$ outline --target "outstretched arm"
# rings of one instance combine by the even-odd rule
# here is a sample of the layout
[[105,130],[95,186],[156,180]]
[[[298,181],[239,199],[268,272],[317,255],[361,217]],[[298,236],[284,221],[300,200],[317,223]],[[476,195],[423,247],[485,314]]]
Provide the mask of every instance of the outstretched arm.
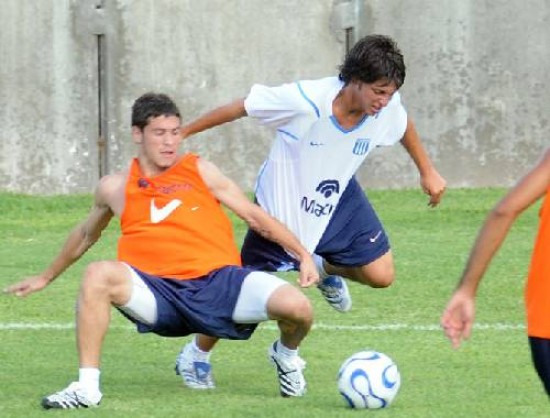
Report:
[[317,269],[311,256],[307,250],[289,229],[262,209],[259,205],[252,203],[237,185],[227,177],[223,175],[215,165],[203,159],[199,159],[198,165],[201,176],[216,198],[235,213],[249,225],[249,227],[265,238],[273,241],[280,245],[295,256],[300,262],[300,271],[299,282],[302,287],[307,287],[317,283],[319,279]]
[[104,189],[100,185],[95,194],[94,203],[86,219],[77,226],[70,232],[58,254],[44,271],[36,276],[29,277],[4,289],[5,292],[19,296],[26,296],[34,292],[41,290],[54,280],[79,259],[99,238],[102,232],[108,224],[113,215],[112,211],[105,201]]
[[430,196],[429,206],[433,207],[439,204],[444,193],[446,185],[446,181],[438,172],[433,165],[429,157],[422,144],[412,119],[409,117],[407,121],[407,126],[401,142],[404,147],[416,165],[420,175],[421,186],[424,192]]
[[462,276],[441,317],[441,325],[454,348],[458,347],[463,339],[467,339],[470,336],[475,314],[475,307],[474,300],[479,285],[491,261],[505,239],[511,226],[519,214],[544,195],[550,184],[550,149],[540,163],[536,166],[512,188],[500,202],[491,210],[480,231],[471,252]]
[[200,116],[196,119],[185,125],[181,129],[182,137],[184,138],[222,124],[236,120],[247,115],[244,105],[244,98],[242,98],[217,108],[205,114]]

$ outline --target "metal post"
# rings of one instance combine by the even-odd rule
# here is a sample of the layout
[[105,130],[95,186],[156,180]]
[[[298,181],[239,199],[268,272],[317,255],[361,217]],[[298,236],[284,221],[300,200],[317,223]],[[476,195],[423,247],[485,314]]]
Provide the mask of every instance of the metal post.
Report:
[[337,0],[334,6],[331,18],[331,25],[336,34],[337,38],[345,44],[346,54],[351,48],[360,38],[366,34],[365,25],[364,0]]
[[[98,148],[98,172],[100,178],[108,173],[108,144],[109,133],[108,130],[108,118],[107,111],[108,107],[107,86],[107,63],[106,38],[104,25],[100,25],[95,32],[97,48],[97,56],[98,98],[98,140],[97,144]],[[103,0],[95,0],[95,12],[103,17],[105,5]]]
[[99,177],[101,177],[108,173],[108,145],[107,137],[109,139],[107,117],[107,94],[106,71],[106,60],[105,35],[96,35],[97,39],[97,57],[98,79],[98,135],[98,165]]

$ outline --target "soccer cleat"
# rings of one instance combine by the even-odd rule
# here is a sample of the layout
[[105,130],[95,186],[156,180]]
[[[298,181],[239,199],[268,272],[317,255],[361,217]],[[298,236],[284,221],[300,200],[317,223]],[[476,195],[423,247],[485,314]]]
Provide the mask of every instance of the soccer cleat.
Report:
[[41,404],[44,409],[72,409],[94,407],[99,405],[102,395],[99,391],[94,394],[89,393],[81,386],[79,382],[73,382],[65,389],[43,398]]
[[332,275],[334,276],[329,276],[322,280],[320,282],[317,286],[328,303],[336,310],[340,312],[346,312],[350,310],[352,305],[352,302],[348,287],[345,280],[341,276]]
[[193,357],[193,348],[190,342],[182,349],[177,358],[175,368],[176,374],[181,376],[185,385],[193,389],[214,389],[215,385],[213,380],[211,367],[210,363],[203,361],[196,361]]
[[306,382],[302,370],[305,369],[306,363],[303,359],[298,356],[294,358],[289,358],[277,353],[276,349],[277,341],[268,350],[269,359],[276,368],[280,386],[280,394],[284,397],[302,397],[306,392]]

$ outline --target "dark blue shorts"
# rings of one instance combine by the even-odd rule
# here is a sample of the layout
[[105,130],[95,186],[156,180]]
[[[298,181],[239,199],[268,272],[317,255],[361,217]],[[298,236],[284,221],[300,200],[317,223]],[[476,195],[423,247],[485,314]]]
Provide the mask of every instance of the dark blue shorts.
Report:
[[[352,267],[357,267],[368,264],[377,259],[389,251],[390,247],[388,238],[381,223],[367,197],[354,177],[353,177],[346,188],[324,233],[315,251],[332,265]],[[248,230],[241,251],[242,260],[244,265],[267,271],[277,271],[298,270],[299,265],[296,260],[292,257],[277,244],[265,239],[252,230]]]
[[173,337],[185,336],[194,333],[200,333],[220,338],[244,340],[250,338],[258,324],[237,324],[233,322],[232,317],[241,288],[244,279],[252,270],[235,266],[227,266],[214,271],[206,276],[191,280],[181,280],[161,278],[134,269],[154,294],[157,304],[158,317],[156,323],[152,326],[141,323],[130,317],[121,311],[124,315],[137,325],[138,331],[142,333],[151,332],[164,336]]

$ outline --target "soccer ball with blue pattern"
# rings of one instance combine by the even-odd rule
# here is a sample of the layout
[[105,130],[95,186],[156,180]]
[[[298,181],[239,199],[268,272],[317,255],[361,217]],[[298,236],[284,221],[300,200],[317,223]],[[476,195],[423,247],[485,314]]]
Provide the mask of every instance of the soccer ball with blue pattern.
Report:
[[388,407],[394,400],[399,390],[401,382],[400,373],[396,365],[391,358],[384,354],[376,351],[361,351],[350,356],[341,366],[337,378],[339,391],[349,407],[360,409],[376,409]]

